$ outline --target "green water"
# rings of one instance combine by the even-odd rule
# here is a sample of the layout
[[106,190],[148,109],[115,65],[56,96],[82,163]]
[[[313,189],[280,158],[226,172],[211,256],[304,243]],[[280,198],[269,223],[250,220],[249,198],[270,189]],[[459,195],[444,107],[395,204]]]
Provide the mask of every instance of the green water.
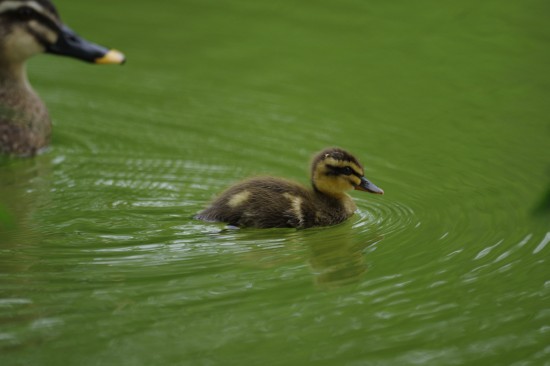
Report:
[[[550,120],[550,57],[547,1],[382,2],[353,0],[305,2],[287,1],[109,1],[77,2],[58,0],[57,5],[65,21],[88,39],[121,49],[129,59],[124,67],[98,67],[67,59],[41,55],[29,63],[29,78],[48,106],[55,122],[52,149],[33,159],[0,160],[0,365],[550,365]],[[355,152],[366,166],[367,177],[385,190],[384,197],[352,192],[360,211],[347,222],[335,227],[304,230],[224,230],[223,225],[207,224],[190,219],[220,190],[246,176],[265,173],[306,182],[311,154],[333,144]]]

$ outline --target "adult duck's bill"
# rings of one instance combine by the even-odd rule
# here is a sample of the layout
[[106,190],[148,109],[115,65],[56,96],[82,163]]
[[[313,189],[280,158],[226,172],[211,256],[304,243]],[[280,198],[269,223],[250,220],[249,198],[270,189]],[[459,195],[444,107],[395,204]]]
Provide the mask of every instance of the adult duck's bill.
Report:
[[125,56],[120,52],[116,50],[110,50],[104,47],[85,40],[64,24],[60,30],[57,41],[53,44],[46,46],[46,52],[49,53],[71,57],[98,64],[121,64],[125,62]]
[[357,190],[364,191],[377,194],[384,194],[384,191],[368,180],[364,177],[361,177],[361,183],[354,188]]

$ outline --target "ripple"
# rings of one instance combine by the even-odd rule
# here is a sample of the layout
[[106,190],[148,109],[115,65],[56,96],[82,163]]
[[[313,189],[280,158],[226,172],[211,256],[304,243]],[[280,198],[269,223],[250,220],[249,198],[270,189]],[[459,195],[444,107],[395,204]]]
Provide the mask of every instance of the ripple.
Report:
[[358,212],[359,219],[353,224],[353,228],[361,231],[369,229],[375,226],[378,232],[383,235],[397,234],[397,233],[417,227],[420,223],[412,208],[401,202],[381,199],[371,200],[361,200],[356,200],[360,208]]

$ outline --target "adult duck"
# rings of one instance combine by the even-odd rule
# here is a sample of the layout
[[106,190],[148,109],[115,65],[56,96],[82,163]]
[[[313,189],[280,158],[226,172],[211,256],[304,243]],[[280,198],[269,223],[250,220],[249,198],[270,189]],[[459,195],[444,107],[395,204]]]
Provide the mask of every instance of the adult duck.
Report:
[[71,57],[98,64],[122,64],[125,59],[122,53],[92,43],[80,37],[62,22],[53,4],[48,0],[0,0],[0,153],[21,156],[30,156],[34,155],[49,144],[51,132],[51,121],[46,107],[28,82],[25,65],[27,60],[32,56],[43,52]]

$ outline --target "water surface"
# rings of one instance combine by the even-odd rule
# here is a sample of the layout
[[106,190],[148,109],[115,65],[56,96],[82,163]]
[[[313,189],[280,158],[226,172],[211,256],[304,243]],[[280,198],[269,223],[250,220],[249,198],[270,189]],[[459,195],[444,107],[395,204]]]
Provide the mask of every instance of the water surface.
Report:
[[[0,358],[2,365],[177,365],[448,365],[471,364],[550,365],[550,288],[549,257],[550,225],[549,96],[547,3],[540,1],[441,4],[435,1],[384,3],[346,0],[337,3],[170,1],[159,4],[142,1],[97,1],[79,4],[59,0],[57,5],[66,22],[87,38],[122,49],[129,59],[124,67],[93,67],[70,59],[42,56],[29,62],[30,79],[48,105],[55,124],[51,151],[32,159],[2,159],[0,169]],[[385,190],[384,197],[353,192],[359,211],[348,221],[335,227],[303,230],[230,230],[190,219],[219,191],[243,177],[260,174],[283,176],[308,184],[308,160],[318,149],[336,145],[351,150],[365,163],[367,177]]]

